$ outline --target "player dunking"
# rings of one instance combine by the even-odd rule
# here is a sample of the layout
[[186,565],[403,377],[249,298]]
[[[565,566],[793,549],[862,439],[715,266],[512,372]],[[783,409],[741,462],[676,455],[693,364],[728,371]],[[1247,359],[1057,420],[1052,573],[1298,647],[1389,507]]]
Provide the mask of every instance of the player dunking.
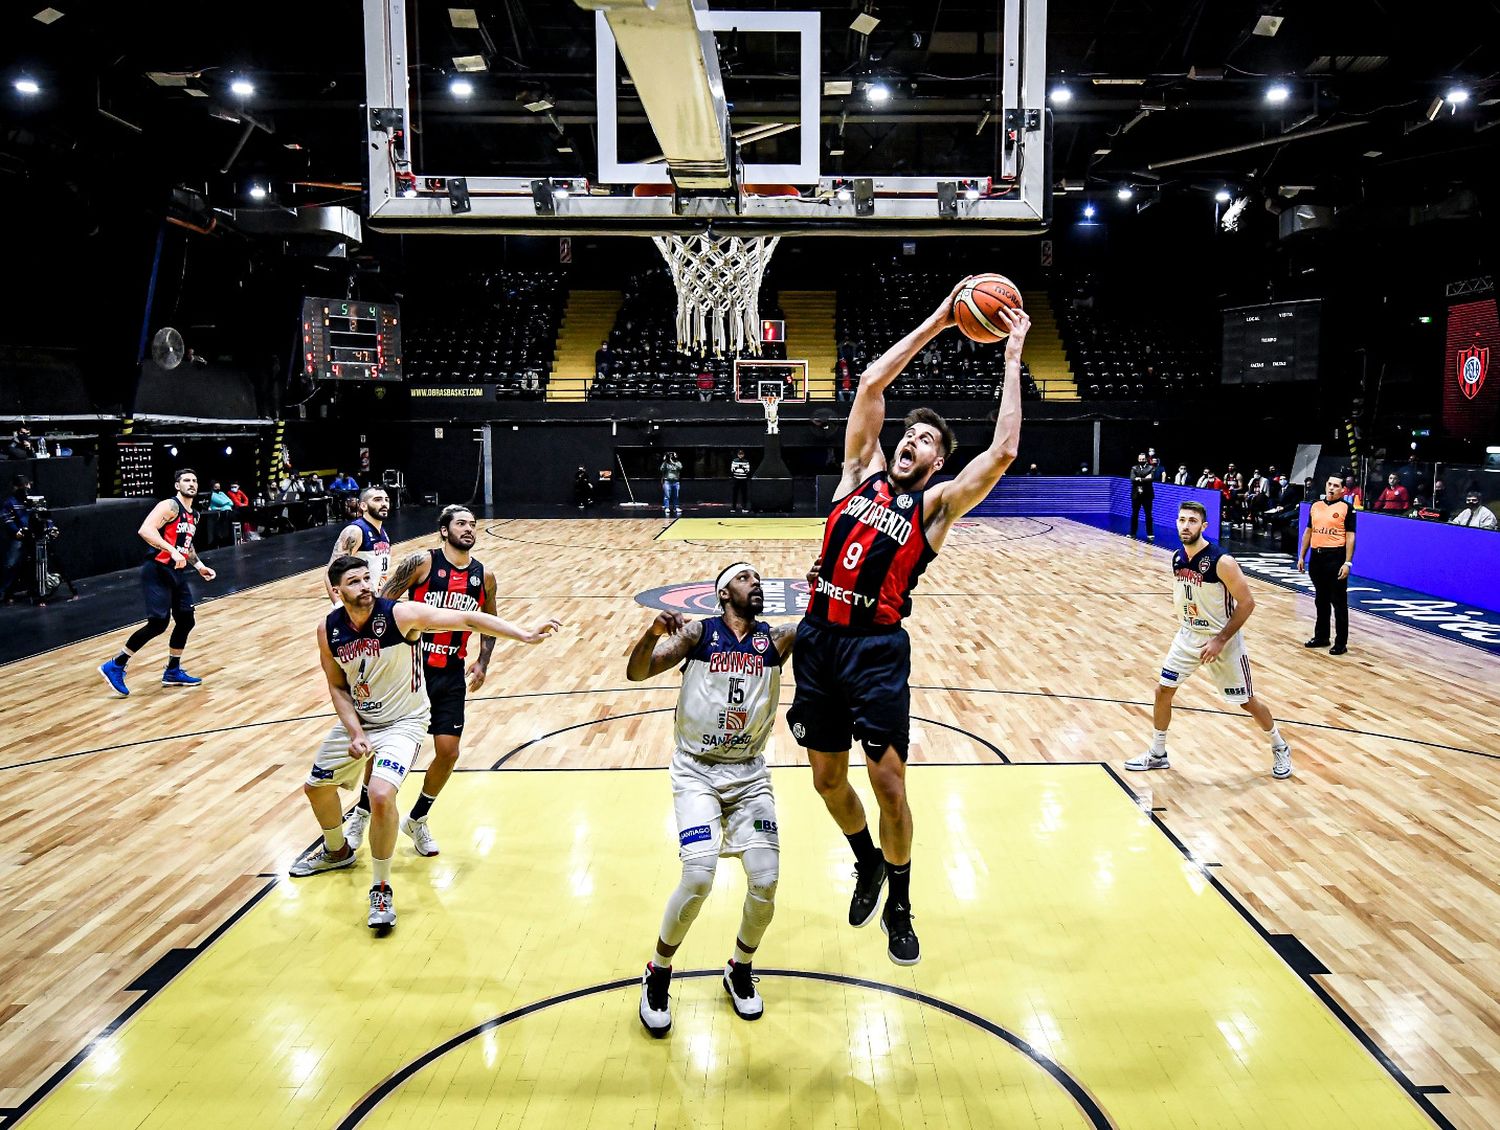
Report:
[[[478,656],[465,677],[469,632],[446,632],[424,635],[421,642],[424,677],[432,712],[428,732],[434,736],[435,755],[423,778],[423,788],[408,817],[401,822],[400,831],[411,838],[418,855],[435,856],[440,848],[428,825],[428,812],[458,763],[467,691],[477,691],[483,685],[496,637],[481,637]],[[449,505],[439,517],[440,548],[415,552],[395,565],[380,594],[389,599],[409,599],[442,608],[495,614],[495,579],[471,553],[477,535],[474,513],[463,505]],[[347,840],[357,850],[370,814],[368,790],[364,791],[344,830]]]
[[654,951],[643,973],[639,1015],[650,1034],[663,1037],[671,1028],[669,993],[672,960],[711,889],[720,856],[741,856],[748,887],[733,953],[721,978],[737,1016],[757,1020],[765,1009],[752,977],[752,959],[772,918],[779,871],[779,837],[771,778],[762,753],[779,708],[780,670],[795,637],[792,625],[772,626],[755,618],[765,607],[760,575],[748,562],[738,562],[721,571],[716,584],[722,615],[690,623],[673,611],[660,613],[635,645],[628,662],[627,678],[641,682],[683,662],[683,678],[675,715],[676,744],[671,773],[682,872],[679,884],[669,898]]
[[[862,927],[874,918],[885,878],[891,883],[882,919],[891,961],[908,966],[920,961],[920,945],[912,924],[910,889],[912,818],[905,791],[905,763],[908,755],[910,642],[901,622],[911,612],[911,592],[955,522],[986,497],[1016,456],[1021,422],[1021,355],[1030,320],[1021,310],[996,315],[1009,333],[1003,391],[992,442],[952,480],[926,486],[953,454],[955,438],[946,421],[927,407],[911,411],[889,465],[879,443],[885,416],[885,391],[917,353],[953,323],[952,306],[961,282],[933,314],[872,364],[863,375],[848,420],[842,475],[826,525],[816,581],[793,651],[797,690],[788,717],[796,741],[807,749],[816,789],[856,855],[856,884],[849,911],[850,924]],[[860,740],[880,812],[880,849],[871,841],[863,805],[848,779],[851,739]]]
[[170,618],[174,626],[169,641],[169,657],[160,682],[165,686],[197,686],[203,680],[190,675],[179,666],[189,634],[195,623],[195,599],[189,567],[206,581],[213,581],[216,572],[200,560],[192,544],[198,518],[192,507],[199,486],[194,470],[185,467],[174,474],[175,495],[156,504],[137,532],[155,552],[142,564],[141,577],[148,620],[129,637],[123,649],[97,669],[118,695],[129,696],[125,678],[127,663],[143,645],[166,630]]
[[356,854],[345,839],[338,787],[352,787],[363,779],[366,760],[374,763],[370,778],[372,879],[368,925],[377,931],[391,928],[396,920],[390,874],[397,833],[396,794],[421,746],[430,715],[420,656],[415,646],[422,632],[476,632],[535,644],[560,628],[560,622],[550,619],[531,632],[479,611],[459,611],[411,601],[393,601],[377,596],[368,564],[361,558],[346,554],[332,561],[326,575],[341,604],[318,625],[319,658],[338,720],[322,744],[303,788],[323,834],[323,843],[300,858],[289,870],[294,878],[351,867]]
[[[372,581],[377,592],[382,589],[391,567],[391,536],[383,526],[391,508],[388,493],[382,487],[369,487],[362,491],[359,497],[360,516],[344,527],[335,543],[329,563],[344,555],[351,555],[361,557],[370,569]],[[325,582],[325,588],[331,601],[336,605],[339,601],[333,586]]]
[[1153,707],[1154,741],[1145,753],[1124,763],[1128,770],[1142,771],[1169,768],[1166,741],[1174,696],[1181,683],[1201,666],[1213,680],[1223,698],[1248,712],[1270,739],[1273,758],[1272,775],[1280,780],[1292,776],[1291,749],[1282,737],[1270,709],[1254,694],[1251,668],[1241,631],[1256,606],[1244,574],[1234,558],[1203,537],[1207,510],[1198,502],[1186,501],[1180,505],[1176,526],[1183,545],[1172,558],[1174,600],[1179,629],[1163,662]]

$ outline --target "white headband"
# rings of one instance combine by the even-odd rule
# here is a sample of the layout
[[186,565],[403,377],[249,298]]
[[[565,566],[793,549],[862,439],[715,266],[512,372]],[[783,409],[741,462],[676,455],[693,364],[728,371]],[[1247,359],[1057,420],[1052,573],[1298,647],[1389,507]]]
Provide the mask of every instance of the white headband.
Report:
[[759,575],[754,566],[747,562],[742,561],[731,565],[721,572],[715,584],[715,590],[716,594],[724,588],[733,577],[743,570],[749,569]]

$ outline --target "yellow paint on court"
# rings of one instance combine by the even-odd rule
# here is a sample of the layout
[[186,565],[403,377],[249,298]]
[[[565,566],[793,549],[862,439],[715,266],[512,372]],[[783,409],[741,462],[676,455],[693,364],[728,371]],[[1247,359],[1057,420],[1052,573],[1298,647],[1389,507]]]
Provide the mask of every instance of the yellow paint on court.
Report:
[[[476,772],[456,775],[432,814],[444,853],[423,861],[402,838],[393,876],[400,924],[389,938],[374,939],[364,925],[369,865],[300,881],[283,880],[114,1035],[102,1041],[25,1123],[29,1127],[335,1127],[384,1081],[434,1048],[454,1043],[376,1102],[361,1125],[400,1127],[877,1127],[1400,1128],[1431,1125],[1410,1098],[1099,766],[914,766],[909,779],[916,824],[914,903],[925,959],[911,970],[888,963],[879,926],[854,931],[843,920],[851,883],[848,850],[801,767],[774,770],[784,849],[777,910],[758,965],[838,978],[763,976],[766,1017],[751,1025],[734,1017],[717,976],[679,977],[672,986],[675,1031],[656,1042],[639,1027],[635,985],[678,870],[665,771]],[[716,888],[677,959],[681,971],[721,968],[733,939],[745,882],[737,860],[722,860]],[[460,1041],[485,1021],[574,993]]]
[[825,523],[822,518],[750,517],[727,517],[723,518],[685,518],[674,521],[660,536],[660,540],[703,541],[745,541],[768,540],[821,541]]

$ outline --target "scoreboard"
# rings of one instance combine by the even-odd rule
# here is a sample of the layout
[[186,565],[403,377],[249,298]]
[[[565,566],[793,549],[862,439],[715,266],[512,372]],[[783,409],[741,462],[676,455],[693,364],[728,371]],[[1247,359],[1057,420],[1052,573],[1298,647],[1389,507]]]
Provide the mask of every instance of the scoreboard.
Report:
[[399,309],[398,305],[349,300],[306,297],[302,310],[303,363],[305,375],[317,380],[354,380],[401,381],[402,373]]
[[1223,311],[1222,382],[1228,384],[1304,381],[1317,381],[1319,373],[1321,301],[1315,299],[1227,309]]

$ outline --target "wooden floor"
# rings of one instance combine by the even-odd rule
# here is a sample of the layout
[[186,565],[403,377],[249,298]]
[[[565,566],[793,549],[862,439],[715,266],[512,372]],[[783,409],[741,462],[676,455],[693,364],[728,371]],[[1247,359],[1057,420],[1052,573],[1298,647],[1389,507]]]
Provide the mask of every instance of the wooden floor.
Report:
[[[1304,651],[1312,601],[1253,581],[1259,605],[1248,634],[1258,693],[1272,705],[1294,750],[1295,778],[1275,783],[1262,737],[1196,680],[1179,693],[1170,771],[1128,777],[1167,830],[1271,934],[1292,934],[1329,970],[1312,978],[1453,1126],[1500,1127],[1500,663],[1470,648],[1357,614],[1347,657]],[[116,701],[93,669],[120,641],[88,641],[9,667],[0,709],[0,1111],[20,1106],[152,987],[138,980],[171,950],[204,943],[314,839],[299,783],[332,714],[315,658],[314,627],[327,605],[312,572],[202,606],[187,666],[207,682],[192,692],[156,687],[160,642],[132,665],[133,697]],[[1171,630],[1166,552],[1061,520],[1001,519],[962,524],[923,580],[912,619],[914,762],[1121,762],[1149,738],[1149,698]],[[651,614],[631,601],[647,588],[706,579],[746,552],[766,576],[801,577],[811,546],[778,527],[769,541],[659,540],[660,520],[492,522],[475,551],[498,578],[502,616],[523,620],[557,614],[568,624],[563,636],[534,650],[501,644],[489,683],[470,707],[466,767],[593,769],[664,766],[673,677],[639,688],[622,677],[626,653]],[[776,765],[801,761],[783,727],[770,750]]]

